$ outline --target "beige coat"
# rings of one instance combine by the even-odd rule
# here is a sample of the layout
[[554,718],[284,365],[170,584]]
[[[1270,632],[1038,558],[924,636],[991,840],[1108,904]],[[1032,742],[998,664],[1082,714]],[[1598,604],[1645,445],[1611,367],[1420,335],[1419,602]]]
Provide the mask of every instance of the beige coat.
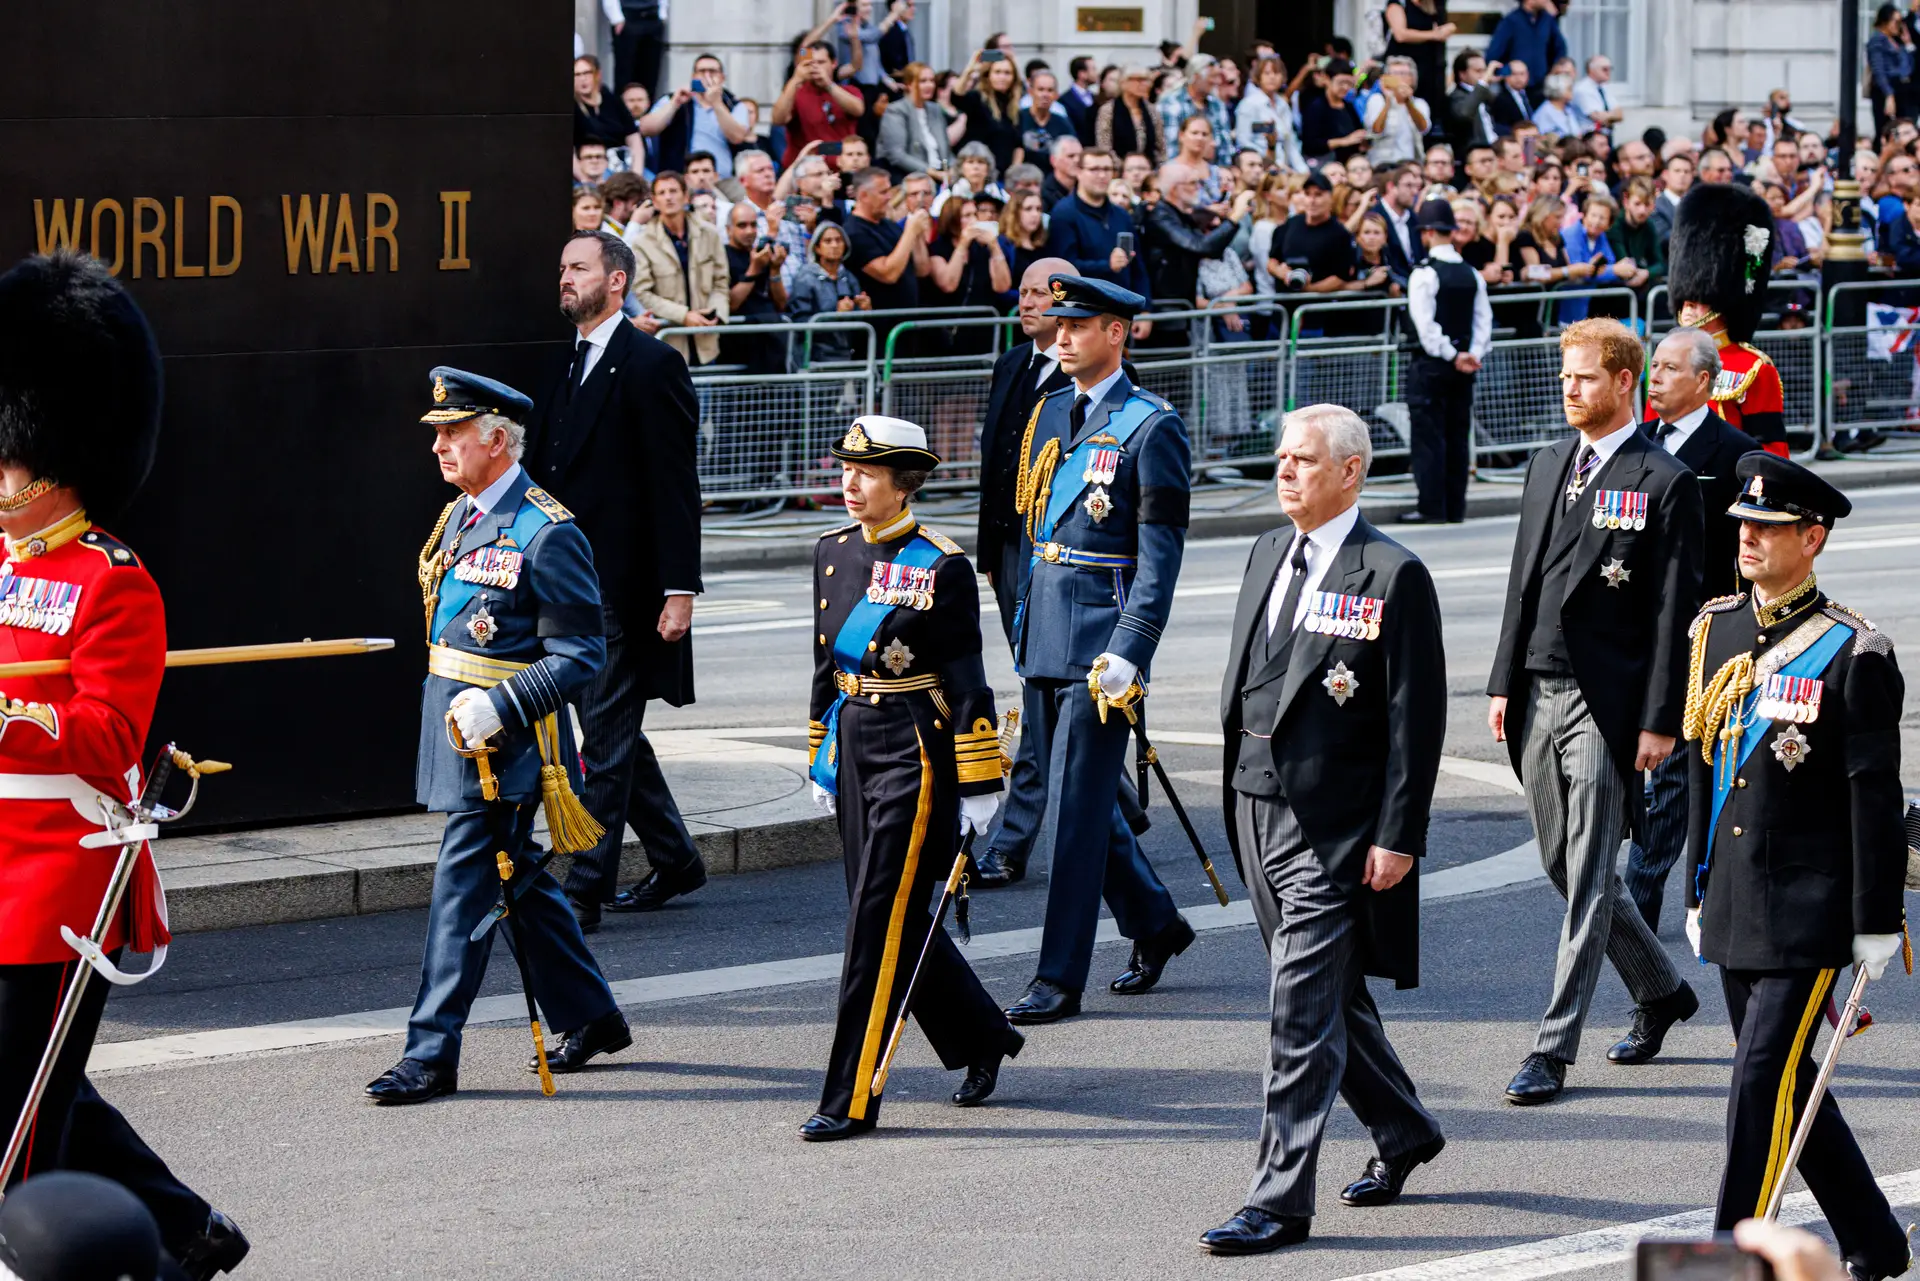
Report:
[[[728,315],[730,272],[724,244],[717,229],[689,211],[688,264],[683,274],[677,251],[657,217],[639,228],[629,241],[637,260],[631,292],[638,302],[670,326],[681,326],[689,309],[697,309],[724,322]],[[719,329],[694,337],[699,365],[713,362],[719,355]],[[664,339],[685,358],[689,357],[687,336],[676,335]],[[687,291],[690,278],[694,302],[690,304]]]

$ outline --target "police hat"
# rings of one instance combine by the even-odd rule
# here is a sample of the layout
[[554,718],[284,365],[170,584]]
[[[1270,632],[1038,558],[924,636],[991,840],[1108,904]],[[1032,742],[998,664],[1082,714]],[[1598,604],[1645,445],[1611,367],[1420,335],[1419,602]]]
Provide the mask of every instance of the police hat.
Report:
[[499,381],[442,365],[431,370],[433,408],[419,420],[424,423],[447,424],[463,422],[483,414],[495,414],[524,425],[533,409],[532,400]]
[[161,1248],[158,1230],[148,1209],[123,1186],[96,1175],[56,1170],[24,1181],[0,1205],[0,1275],[24,1281],[154,1281],[158,1273]]
[[1433,230],[1451,234],[1458,228],[1451,204],[1447,200],[1433,199],[1426,201],[1419,206],[1416,216],[1416,228],[1421,231]]
[[1148,300],[1137,293],[1112,283],[1090,277],[1055,274],[1048,278],[1054,303],[1044,314],[1053,317],[1083,318],[1109,315],[1128,320],[1148,308]]
[[1788,524],[1810,519],[1830,528],[1837,519],[1850,515],[1852,504],[1848,497],[1819,475],[1792,461],[1764,451],[1754,451],[1741,456],[1736,463],[1736,472],[1744,487],[1727,514],[1743,521],[1768,524]]
[[830,453],[844,461],[884,465],[912,470],[935,468],[941,460],[929,450],[925,431],[918,425],[903,419],[881,415],[863,415],[855,420],[841,440],[830,448]]

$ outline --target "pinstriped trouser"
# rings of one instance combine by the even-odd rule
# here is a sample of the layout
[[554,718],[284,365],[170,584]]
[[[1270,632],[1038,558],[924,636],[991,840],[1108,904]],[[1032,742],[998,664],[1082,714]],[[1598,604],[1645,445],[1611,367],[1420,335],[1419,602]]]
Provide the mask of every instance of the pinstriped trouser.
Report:
[[1236,795],[1235,813],[1243,871],[1271,962],[1272,1034],[1258,1164],[1245,1204],[1279,1215],[1308,1218],[1314,1214],[1316,1160],[1337,1089],[1387,1160],[1396,1158],[1440,1136],[1439,1124],[1418,1100],[1415,1087],[1390,1044],[1360,968],[1353,898],[1333,884],[1286,802]]
[[1611,961],[1636,1003],[1644,1004],[1674,993],[1680,985],[1678,974],[1622,886],[1614,865],[1628,826],[1626,786],[1574,677],[1531,674],[1528,691],[1516,703],[1521,709],[1522,768],[1531,818],[1546,874],[1567,901],[1552,996],[1537,1033],[1534,1050],[1573,1063],[1603,957]]

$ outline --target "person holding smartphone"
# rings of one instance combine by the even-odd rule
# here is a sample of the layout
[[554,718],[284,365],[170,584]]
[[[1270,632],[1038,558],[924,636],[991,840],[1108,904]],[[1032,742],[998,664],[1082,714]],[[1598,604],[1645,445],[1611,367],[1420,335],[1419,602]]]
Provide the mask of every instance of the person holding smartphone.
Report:
[[804,46],[796,61],[794,72],[775,101],[770,115],[771,123],[786,128],[787,148],[781,167],[791,167],[809,142],[841,141],[855,134],[858,120],[865,114],[866,104],[860,94],[834,80],[833,45],[817,40]]
[[[1094,148],[1083,153],[1075,190],[1052,208],[1048,229],[1047,253],[1066,260],[1082,275],[1104,280],[1137,294],[1151,296],[1146,265],[1136,249],[1134,220],[1130,211],[1117,206],[1107,197],[1119,168],[1118,159],[1112,151]],[[1136,340],[1146,336],[1145,322],[1138,322],[1133,333]]]

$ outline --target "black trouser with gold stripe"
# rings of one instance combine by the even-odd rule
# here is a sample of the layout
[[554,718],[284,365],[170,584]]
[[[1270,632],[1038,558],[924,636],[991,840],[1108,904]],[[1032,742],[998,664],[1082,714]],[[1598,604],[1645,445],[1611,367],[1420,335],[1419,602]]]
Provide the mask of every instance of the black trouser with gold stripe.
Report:
[[[1716,1229],[1728,1230],[1743,1219],[1763,1215],[1777,1181],[1791,1176],[1785,1165],[1788,1149],[1818,1073],[1812,1046],[1838,970],[1743,971],[1722,969],[1722,985],[1737,1044],[1728,1109],[1728,1153],[1717,1205]],[[1830,1090],[1823,1098],[1797,1167],[1831,1226],[1844,1256],[1867,1264],[1876,1274],[1893,1275],[1904,1268],[1906,1241]]]
[[[884,696],[878,704],[849,698],[838,719],[838,814],[850,900],[837,1025],[819,1111],[835,1117],[873,1118],[880,1102],[870,1089],[912,972],[932,925],[931,903],[954,863],[958,825],[958,789],[951,724],[937,714],[929,693]],[[953,1071],[1017,1052],[1020,1040],[944,929],[936,934],[914,997],[913,1015],[945,1066]]]

